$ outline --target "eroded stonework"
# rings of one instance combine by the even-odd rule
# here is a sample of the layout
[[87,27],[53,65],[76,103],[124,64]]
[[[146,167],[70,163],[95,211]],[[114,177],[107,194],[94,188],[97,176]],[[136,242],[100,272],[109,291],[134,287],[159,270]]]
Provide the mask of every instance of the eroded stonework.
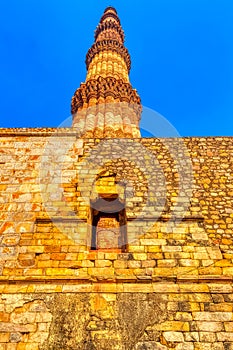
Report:
[[[21,294],[3,293],[0,303],[2,323],[0,324],[1,344],[11,344],[7,348],[52,350],[74,349],[98,350],[107,349],[113,350],[170,349],[231,349],[232,311],[233,304],[232,289],[222,284],[209,283],[208,288],[205,284],[195,285],[191,284],[157,283],[153,286],[155,293],[148,293],[146,286],[143,292],[136,292],[144,287],[133,285],[126,287],[125,292],[100,292],[104,287],[99,285],[99,291],[86,293],[82,292],[88,286],[72,285],[63,287],[63,291],[56,285],[56,293],[54,286],[42,293],[28,293],[21,288]],[[35,289],[42,290],[43,286],[39,285]],[[120,289],[124,290],[124,285]]]

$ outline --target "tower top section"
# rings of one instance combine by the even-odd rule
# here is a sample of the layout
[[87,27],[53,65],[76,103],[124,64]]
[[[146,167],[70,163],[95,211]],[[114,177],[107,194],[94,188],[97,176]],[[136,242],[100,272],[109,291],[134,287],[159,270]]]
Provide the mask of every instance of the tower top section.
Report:
[[[95,31],[94,38],[94,43],[87,53],[86,58],[86,63],[87,73],[86,80],[75,93],[72,99],[73,126],[78,128],[82,127],[89,132],[85,132],[85,137],[140,137],[139,126],[139,122],[141,114],[141,102],[136,90],[132,88],[129,79],[129,73],[131,66],[131,61],[129,53],[124,44],[125,36],[115,7],[108,6],[105,10]],[[103,104],[105,113],[99,113],[100,109],[103,110]],[[90,127],[95,129],[94,132],[90,130]],[[89,127],[87,126],[88,121]]]
[[90,64],[96,53],[101,52],[107,49],[109,49],[113,52],[120,54],[124,60],[126,64],[128,72],[129,73],[131,66],[131,61],[130,56],[127,49],[124,47],[124,43],[125,39],[124,32],[121,26],[121,23],[116,10],[112,7],[107,7],[104,12],[96,29],[94,37],[95,41],[93,45],[89,50],[86,56],[86,66],[88,70]]
[[116,9],[113,7],[110,6],[106,8],[103,15],[100,20],[100,24],[101,23],[108,21],[112,21],[110,20],[114,21],[119,24],[119,26],[121,25],[120,20],[117,13]]
[[101,18],[100,23],[105,21],[106,19],[110,20],[110,18],[114,19],[117,23],[119,23],[120,26],[120,20],[117,13],[116,9],[113,7],[110,6],[106,8],[102,17]]
[[124,32],[121,26],[121,24],[119,18],[115,9],[111,7],[108,7],[104,12],[103,16],[102,16],[99,24],[96,29],[95,34],[95,41],[97,42],[103,40],[108,40],[110,39],[115,40],[122,44],[124,43]]

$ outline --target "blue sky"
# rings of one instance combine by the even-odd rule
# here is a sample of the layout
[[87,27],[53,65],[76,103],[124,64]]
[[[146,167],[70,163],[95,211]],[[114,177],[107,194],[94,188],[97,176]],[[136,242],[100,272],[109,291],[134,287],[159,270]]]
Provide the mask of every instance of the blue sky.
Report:
[[147,0],[143,1],[123,0],[19,0],[0,0],[0,94],[0,127],[56,127],[70,115],[70,101],[74,92],[85,79],[86,71],[84,62],[87,51],[93,42],[94,31],[106,6],[112,5],[117,9],[126,37],[125,44],[131,54],[132,66],[130,77],[133,87],[137,89],[141,97],[143,105],[160,113],[176,128],[181,136],[224,136],[233,135],[233,0]]

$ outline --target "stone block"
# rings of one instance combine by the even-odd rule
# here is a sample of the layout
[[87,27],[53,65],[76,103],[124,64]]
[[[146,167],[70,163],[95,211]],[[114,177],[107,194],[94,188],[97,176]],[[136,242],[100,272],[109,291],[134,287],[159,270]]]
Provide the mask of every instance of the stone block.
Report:
[[45,249],[45,247],[40,245],[36,246],[29,245],[27,248],[27,252],[30,253],[35,253],[40,254],[44,253]]
[[[94,267],[97,260],[95,262],[88,260],[79,260],[75,263],[82,264],[80,265],[84,268],[90,267]],[[99,263],[103,261],[101,260],[98,261]],[[103,266],[95,266],[98,267],[105,267]],[[77,264],[76,266],[78,266]]]
[[48,276],[53,276],[51,277],[60,276],[70,276],[75,275],[74,271],[72,269],[64,268],[46,268],[45,270],[45,274]]
[[91,276],[98,276],[102,277],[105,276],[114,276],[115,271],[114,268],[108,267],[104,267],[102,268],[88,268],[88,274]]
[[127,262],[129,268],[134,269],[140,269],[142,264],[142,262],[137,260],[136,261],[132,260],[130,260],[129,262],[128,260],[128,264]]
[[208,247],[206,248],[208,253],[210,257],[210,259],[217,260],[221,260],[222,258],[222,254],[219,248],[220,247]]
[[140,239],[140,242],[142,246],[163,246],[167,244],[166,240],[164,239]]
[[216,340],[216,334],[212,332],[200,332],[200,342],[206,343],[204,342],[214,343]]
[[[209,289],[208,284],[201,284],[184,283],[180,283],[179,286],[181,293],[209,293]],[[195,299],[195,296],[194,297]]]
[[147,252],[150,253],[157,253],[162,255],[160,256],[163,256],[161,252],[161,247],[159,246],[147,246],[145,247]]
[[179,265],[185,267],[198,267],[200,266],[200,262],[199,260],[189,259],[180,259],[179,261]]
[[123,289],[124,293],[152,293],[153,291],[153,286],[151,284],[147,284],[131,283],[128,284],[126,283],[123,284]]
[[171,331],[188,332],[190,329],[189,324],[188,322],[176,321],[167,321],[165,322],[160,324],[156,326],[157,331],[158,330],[165,331]]
[[204,293],[196,293],[198,292],[190,294],[189,295],[188,297],[190,302],[194,302],[205,303],[212,302],[212,296],[210,294]]
[[98,267],[96,268],[101,267],[99,268],[106,267],[111,267],[112,265],[112,261],[108,260],[95,260],[95,267]]
[[198,275],[198,268],[190,267],[175,267],[174,269],[174,273],[177,275],[181,276],[185,278],[187,278],[188,275],[193,276]]
[[180,259],[185,261],[186,260],[191,260],[191,253],[183,252],[168,252],[164,253],[165,258],[168,259]]
[[[107,260],[117,260],[118,254],[119,253],[114,253],[113,251],[112,253],[108,252],[110,253],[105,253],[104,259],[105,258]],[[91,258],[90,260],[92,260]]]
[[194,350],[194,345],[193,343],[185,342],[183,343],[178,344],[175,348],[175,350]]
[[209,260],[209,256],[207,252],[197,252],[193,254],[193,258],[196,260]]
[[163,267],[159,268],[155,267],[154,269],[153,276],[174,276],[175,274],[174,268],[167,267]]
[[223,267],[222,270],[223,275],[232,276],[233,276],[233,267]]
[[142,261],[143,260],[147,260],[147,254],[145,253],[133,253],[133,258],[136,260]]
[[217,336],[217,340],[220,342],[226,343],[228,342],[233,343],[233,332],[219,332],[215,335]]
[[177,260],[175,259],[165,259],[161,260],[157,260],[157,266],[160,267],[173,267],[177,266]]
[[29,269],[25,269],[23,270],[23,274],[26,276],[42,276],[44,273],[43,269],[39,268],[31,268]]
[[135,350],[167,350],[167,346],[160,344],[162,343],[151,341],[143,341],[145,342],[140,342],[136,344]]
[[190,342],[199,342],[199,332],[186,332],[185,331],[184,336],[185,341]]
[[44,268],[53,267],[58,267],[58,263],[57,262],[57,266],[54,266],[54,261],[49,260],[45,260],[43,261],[38,261],[37,266],[37,268]]
[[7,323],[3,322],[5,323],[0,323],[0,332],[21,332],[25,333],[34,332],[36,331],[37,325],[35,324],[24,324],[24,325],[13,323]]
[[197,342],[193,344],[195,344],[195,350],[213,350],[213,343],[209,343],[205,342],[206,343]]
[[141,264],[142,264],[142,268],[154,268],[156,264],[155,260],[145,260],[147,261],[142,261]]
[[183,321],[183,322],[187,321],[191,321],[193,320],[192,315],[191,313],[185,312],[177,312],[175,316],[175,320],[178,321]]
[[139,245],[138,246],[136,245],[129,245],[128,247],[128,251],[134,253],[143,253],[149,248],[146,246],[147,247]]
[[231,312],[194,312],[193,315],[193,319],[199,321],[208,321],[212,322],[216,321],[216,322],[220,321],[222,322],[231,321],[233,318],[233,313]]
[[148,253],[147,256],[148,256],[148,260],[158,260],[158,259],[162,260],[164,256],[163,257],[163,253]]
[[218,276],[222,275],[222,268],[220,267],[214,267],[211,266],[203,268],[201,266],[198,270],[198,271],[200,275],[214,275]]
[[6,333],[2,332],[1,334],[0,332],[0,343],[8,343],[10,338],[10,333]]
[[223,294],[224,293],[232,293],[233,291],[233,286],[230,284],[223,283],[225,284],[217,283],[210,283],[208,286],[211,293]]
[[224,327],[226,332],[232,332],[233,334],[233,322],[224,322]]
[[165,252],[180,252],[182,251],[182,247],[180,246],[168,246],[162,245],[162,251]]
[[176,332],[172,331],[170,332],[163,332],[163,336],[166,341],[169,342],[179,342],[183,343],[184,341],[184,337],[182,332]]
[[113,264],[114,268],[119,269],[123,269],[127,268],[128,264],[128,262],[123,260],[115,260]]
[[205,332],[220,332],[224,330],[224,326],[222,322],[216,321],[217,322],[208,321],[210,322],[202,321],[198,321],[196,322],[197,330]]
[[9,321],[9,317],[10,315],[9,314],[4,312],[0,312],[0,322],[8,322]]
[[116,268],[118,269],[115,269],[115,272],[117,276],[132,276],[136,275],[134,273],[134,269],[127,268],[123,269]]
[[202,233],[196,232],[198,233],[192,233],[192,239],[198,241],[208,241],[208,235],[205,233],[204,232]]

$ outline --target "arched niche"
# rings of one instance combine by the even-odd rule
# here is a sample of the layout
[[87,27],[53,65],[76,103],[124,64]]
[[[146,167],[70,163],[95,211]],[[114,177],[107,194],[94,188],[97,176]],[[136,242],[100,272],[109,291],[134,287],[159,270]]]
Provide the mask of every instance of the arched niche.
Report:
[[119,199],[118,194],[100,194],[96,200],[91,200],[90,207],[91,205],[91,219],[92,223],[91,240],[91,250],[120,250],[124,252],[127,248],[127,232],[126,227],[127,221],[126,216],[125,203]]

